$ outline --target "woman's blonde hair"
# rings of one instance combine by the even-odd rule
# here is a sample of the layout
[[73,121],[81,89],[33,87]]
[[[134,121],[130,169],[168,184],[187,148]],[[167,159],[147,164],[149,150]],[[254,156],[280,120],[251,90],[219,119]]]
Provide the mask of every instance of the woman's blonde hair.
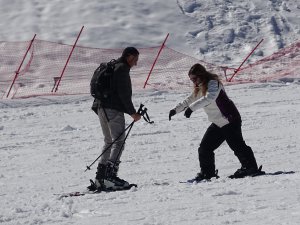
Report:
[[[206,93],[208,88],[208,82],[211,80],[216,80],[220,82],[221,82],[218,76],[218,75],[212,73],[206,70],[204,66],[198,63],[196,64],[194,64],[190,69],[188,73],[189,76],[192,75],[199,77],[200,77],[201,83],[201,90],[203,97]],[[194,85],[194,95],[196,96],[198,93],[200,89],[200,87],[196,85]]]

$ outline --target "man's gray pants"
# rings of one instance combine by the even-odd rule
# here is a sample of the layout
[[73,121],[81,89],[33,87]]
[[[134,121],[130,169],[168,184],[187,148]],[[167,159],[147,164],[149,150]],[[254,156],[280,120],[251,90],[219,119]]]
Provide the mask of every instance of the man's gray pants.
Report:
[[[110,161],[114,163],[119,161],[122,153],[124,149],[124,145],[123,145],[125,137],[125,120],[124,113],[122,112],[117,111],[117,110],[99,107],[98,110],[98,115],[104,137],[104,145],[102,150],[103,155],[100,157],[99,164],[103,164],[106,165],[108,161]],[[108,149],[107,149],[109,145],[114,142],[114,144]]]

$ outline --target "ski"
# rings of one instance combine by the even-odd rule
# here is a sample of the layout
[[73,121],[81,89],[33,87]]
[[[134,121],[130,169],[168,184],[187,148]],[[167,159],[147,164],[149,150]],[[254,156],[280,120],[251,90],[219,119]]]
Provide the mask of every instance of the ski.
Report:
[[83,195],[89,194],[93,194],[93,192],[87,191],[76,191],[72,192],[59,194],[55,194],[53,195],[57,195],[59,200],[63,198],[72,197],[85,196]]
[[90,190],[82,191],[76,191],[67,193],[59,194],[54,194],[59,196],[58,199],[60,199],[70,197],[76,197],[83,196],[89,194],[96,194],[112,192],[123,191],[129,190],[133,187],[137,187],[137,184],[128,184],[130,185],[122,188],[115,189],[111,188],[103,189],[104,190],[88,191]]
[[199,181],[196,180],[196,178],[192,178],[194,179],[190,179],[185,181],[179,181],[179,183],[185,183],[189,184],[198,183],[205,183],[213,181],[210,179],[206,179]]

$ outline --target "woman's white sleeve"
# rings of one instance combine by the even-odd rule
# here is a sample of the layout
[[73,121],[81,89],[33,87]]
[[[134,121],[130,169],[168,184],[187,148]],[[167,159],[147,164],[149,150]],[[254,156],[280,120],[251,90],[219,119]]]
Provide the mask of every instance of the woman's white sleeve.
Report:
[[194,94],[192,94],[183,101],[177,104],[175,108],[176,113],[179,113],[183,111],[187,108],[188,108],[190,104],[194,101],[195,101],[195,99]]

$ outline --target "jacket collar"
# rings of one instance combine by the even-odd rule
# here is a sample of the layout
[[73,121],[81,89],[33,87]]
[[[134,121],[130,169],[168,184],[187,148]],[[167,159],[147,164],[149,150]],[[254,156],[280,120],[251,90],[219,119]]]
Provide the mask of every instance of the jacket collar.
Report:
[[130,69],[130,66],[127,61],[125,57],[121,57],[117,59],[117,62],[120,62],[126,64]]

